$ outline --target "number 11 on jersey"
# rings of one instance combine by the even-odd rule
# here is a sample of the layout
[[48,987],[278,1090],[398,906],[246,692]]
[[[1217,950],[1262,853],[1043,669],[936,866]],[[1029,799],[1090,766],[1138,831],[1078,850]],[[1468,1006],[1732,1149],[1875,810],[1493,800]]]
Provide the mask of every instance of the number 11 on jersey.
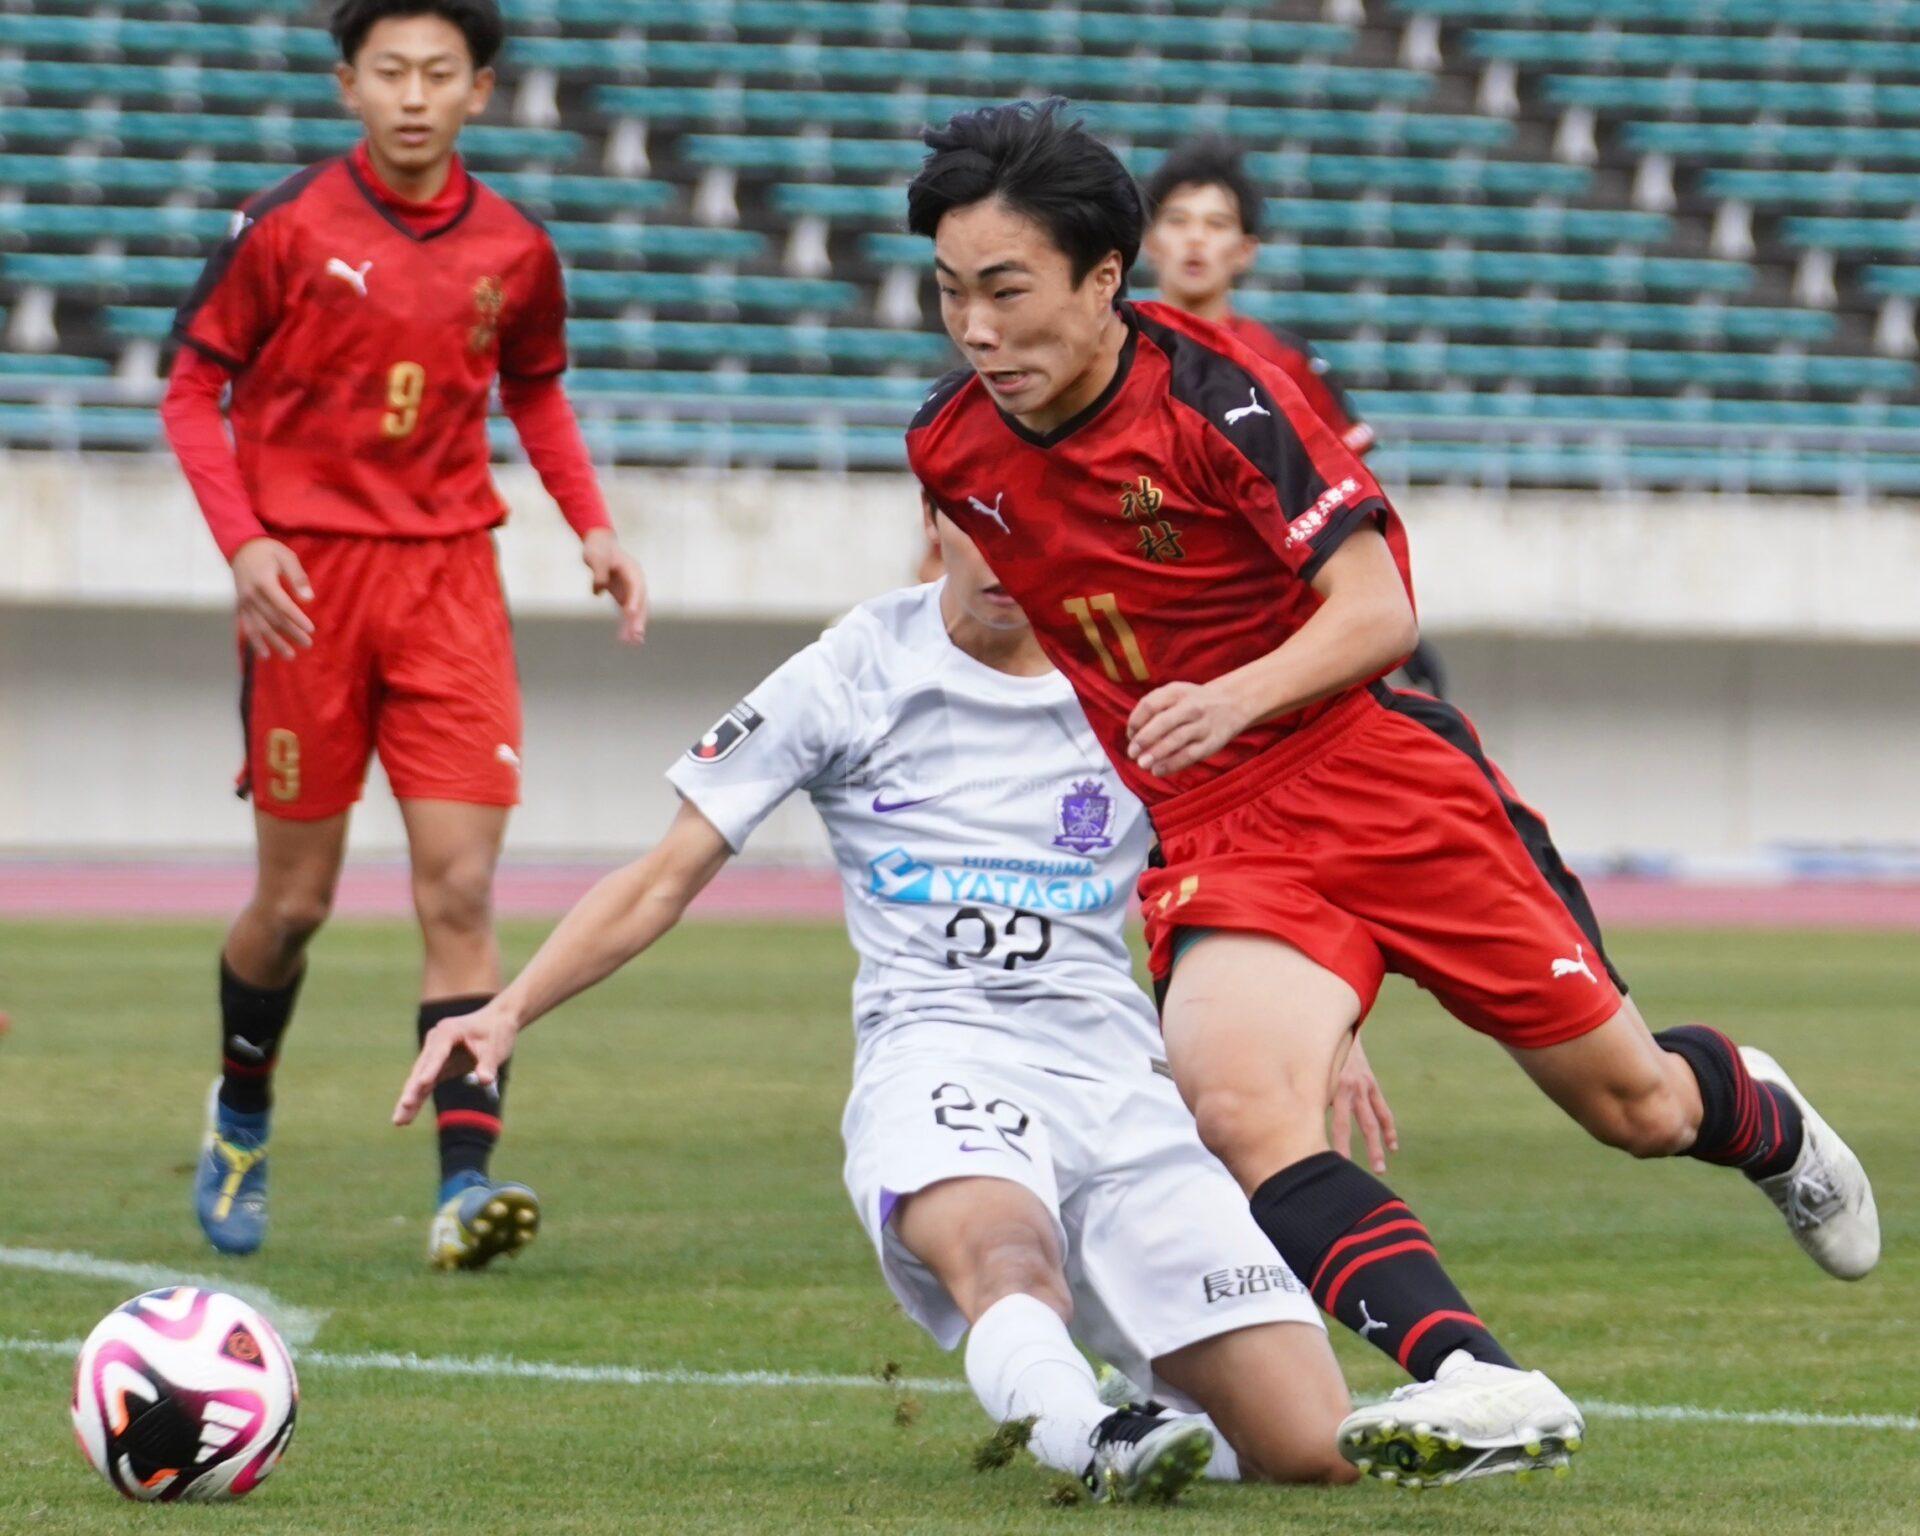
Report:
[[1109,679],[1117,682],[1121,680],[1121,673],[1102,631],[1098,616],[1104,617],[1114,633],[1132,679],[1143,682],[1149,680],[1149,670],[1131,624],[1119,607],[1114,593],[1063,599],[1065,610],[1077,620],[1084,635]]

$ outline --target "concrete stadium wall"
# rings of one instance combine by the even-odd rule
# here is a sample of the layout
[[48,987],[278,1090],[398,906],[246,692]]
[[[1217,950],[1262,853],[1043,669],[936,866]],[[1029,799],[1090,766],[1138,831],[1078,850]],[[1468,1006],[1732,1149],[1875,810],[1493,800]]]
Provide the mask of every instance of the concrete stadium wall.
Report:
[[[1565,849],[1586,854],[1669,853],[1702,859],[1738,856],[1780,842],[1920,843],[1914,764],[1920,761],[1920,660],[1910,646],[1490,635],[1453,633],[1439,639],[1454,691],[1524,795],[1548,814]],[[246,846],[250,814],[227,790],[239,758],[235,673],[225,617],[213,612],[0,606],[0,850],[233,850]],[[651,843],[674,807],[660,770],[751,684],[817,631],[803,622],[664,620],[639,654],[618,648],[606,623],[542,617],[517,624],[526,707],[526,800],[511,834],[515,851],[616,857]],[[754,852],[777,858],[818,857],[823,846],[803,805],[790,805],[760,834]],[[355,830],[355,848],[397,850],[400,824],[376,770]]]
[[[1456,693],[1523,792],[1548,814],[1568,851],[1735,858],[1780,842],[1920,843],[1913,763],[1920,760],[1920,513],[1901,507],[1674,498],[1632,500],[1423,492],[1405,496],[1427,629],[1446,656]],[[637,654],[615,645],[609,613],[586,596],[574,544],[523,470],[508,469],[502,483],[521,513],[501,539],[527,701],[526,801],[512,832],[517,852],[611,856],[649,844],[673,809],[659,770],[748,687],[846,606],[900,581],[917,548],[912,485],[898,477],[620,472],[609,492],[626,537],[648,560],[658,615],[652,640]],[[133,458],[90,462],[17,455],[0,463],[0,850],[234,850],[247,846],[250,813],[226,791],[239,755],[227,577],[170,466]],[[790,807],[764,830],[755,851],[774,858],[816,857],[822,846],[803,808]],[[400,826],[376,770],[354,834],[357,849],[396,850]]]

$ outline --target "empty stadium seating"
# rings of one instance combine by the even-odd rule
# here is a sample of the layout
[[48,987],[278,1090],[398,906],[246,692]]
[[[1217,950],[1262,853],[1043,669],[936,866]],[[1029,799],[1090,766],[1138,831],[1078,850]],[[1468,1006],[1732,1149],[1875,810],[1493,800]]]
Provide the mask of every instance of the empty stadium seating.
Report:
[[[1506,484],[1672,484],[1783,490],[1920,490],[1913,319],[1920,281],[1920,0],[1368,0],[1365,10],[1315,1],[1087,0],[1084,5],[855,0],[505,0],[513,31],[493,112],[462,142],[488,181],[545,221],[570,271],[576,392],[595,451],[618,459],[896,466],[901,422],[952,355],[928,302],[925,243],[900,233],[920,126],[989,99],[1067,93],[1143,176],[1186,134],[1220,130],[1247,141],[1266,191],[1267,240],[1242,309],[1318,341],[1379,427],[1389,475]],[[0,31],[0,444],[146,448],[170,311],[242,199],[354,140],[328,69],[334,51],[306,0],[7,0]]]

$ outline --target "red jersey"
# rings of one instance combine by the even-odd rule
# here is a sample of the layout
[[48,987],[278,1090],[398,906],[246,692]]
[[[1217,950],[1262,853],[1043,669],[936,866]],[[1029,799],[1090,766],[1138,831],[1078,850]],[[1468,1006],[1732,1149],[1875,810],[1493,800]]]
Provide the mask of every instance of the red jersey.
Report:
[[1375,435],[1371,426],[1358,418],[1347,396],[1336,381],[1326,361],[1304,339],[1241,316],[1229,314],[1222,324],[1250,349],[1286,372],[1308,404],[1353,453],[1364,456],[1375,444]]
[[1383,530],[1411,592],[1404,532],[1373,477],[1313,411],[1287,376],[1218,328],[1163,303],[1122,304],[1128,334],[1114,379],[1092,405],[1045,436],[1033,433],[999,411],[971,368],[955,371],[937,384],[907,431],[910,464],[938,506],[972,537],[1005,587],[1022,604],[1044,650],[1071,681],[1096,733],[1125,782],[1150,805],[1211,782],[1261,754],[1347,698],[1341,694],[1249,729],[1215,757],[1166,779],[1143,773],[1126,758],[1126,721],[1140,698],[1168,681],[1208,682],[1273,651],[1316,611],[1320,601],[1309,584],[1321,565],[1354,530],[1371,524]]
[[566,367],[564,292],[558,256],[543,228],[455,165],[466,190],[442,220],[422,230],[395,210],[351,156],[309,167],[248,203],[174,321],[177,338],[234,372],[229,414],[241,476],[253,509],[269,531],[415,538],[450,537],[499,524],[507,510],[492,481],[486,421],[493,380],[553,377]]

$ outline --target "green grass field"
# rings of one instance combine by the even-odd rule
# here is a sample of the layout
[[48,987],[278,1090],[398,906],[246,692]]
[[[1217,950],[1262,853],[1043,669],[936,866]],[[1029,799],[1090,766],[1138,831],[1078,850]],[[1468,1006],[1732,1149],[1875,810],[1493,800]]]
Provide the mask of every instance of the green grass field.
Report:
[[[213,1053],[213,925],[0,925],[0,999],[16,1026],[0,1046],[1,1248],[61,1250],[244,1281],[330,1315],[303,1370],[300,1432],[263,1491],[236,1508],[124,1505],[76,1456],[65,1417],[71,1360],[18,1342],[75,1338],[138,1285],[0,1265],[0,1533],[204,1530],[226,1533],[1068,1532],[1105,1526],[1185,1532],[1601,1533],[1912,1532],[1920,1529],[1920,1437],[1909,1428],[1813,1427],[1592,1413],[1588,1448],[1569,1481],[1410,1495],[1376,1485],[1330,1492],[1206,1486],[1175,1511],[1054,1507],[1051,1476],[1027,1462],[984,1477],[967,1456],[988,1426],[970,1396],[881,1386],[882,1371],[956,1379],[957,1367],[896,1313],[842,1192],[837,1124],[849,1063],[847,946],[831,927],[697,925],[527,1037],[498,1168],[542,1190],[549,1224],[525,1259],[478,1275],[435,1277],[421,1262],[432,1185],[430,1132],[389,1129],[386,1114],[411,1053],[414,939],[402,926],[340,924],[324,936],[282,1061],[269,1246],[247,1263],[217,1262],[191,1223],[187,1185]],[[1911,1104],[1920,947],[1909,935],[1640,933],[1612,943],[1649,1015],[1706,1020],[1778,1054],[1861,1151],[1875,1177],[1888,1241],[1881,1271],[1854,1288],[1821,1277],[1737,1175],[1692,1164],[1639,1166],[1584,1142],[1503,1058],[1408,987],[1390,986],[1367,1037],[1401,1122],[1403,1150],[1389,1176],[1430,1223],[1469,1295],[1515,1350],[1590,1404],[1911,1415],[1920,1409],[1919,1134]],[[739,1387],[442,1377],[354,1367],[338,1357],[374,1352],[664,1368],[872,1375],[873,1386]],[[1398,1384],[1388,1364],[1344,1337],[1337,1342],[1357,1392]],[[522,925],[507,936],[516,960],[539,936]]]

